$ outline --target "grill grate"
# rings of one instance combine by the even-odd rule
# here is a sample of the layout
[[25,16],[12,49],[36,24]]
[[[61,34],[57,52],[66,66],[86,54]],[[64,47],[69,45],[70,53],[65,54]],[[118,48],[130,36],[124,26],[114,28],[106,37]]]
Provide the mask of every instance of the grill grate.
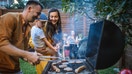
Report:
[[[91,71],[89,70],[90,67],[87,67],[87,66],[90,66],[90,65],[86,65],[86,60],[83,59],[74,59],[74,60],[69,60],[64,62],[62,61],[60,62],[60,60],[52,61],[52,62],[50,61],[48,62],[48,64],[46,65],[46,68],[44,69],[43,74],[77,74],[75,73],[75,69],[77,69],[79,67],[83,65],[86,66],[86,68],[79,73],[78,74],[93,74],[93,71]],[[64,68],[60,68],[59,65],[62,65],[63,63],[65,63],[65,62],[69,62],[67,65],[67,67],[69,67],[72,68],[72,71],[70,71],[69,72],[64,70]],[[52,65],[54,63],[56,67],[58,67],[60,69],[60,72],[57,72],[55,70],[53,70]],[[82,63],[77,63],[77,61],[82,61]],[[73,63],[70,63],[70,61],[75,61]],[[95,74],[95,73],[94,73]]]

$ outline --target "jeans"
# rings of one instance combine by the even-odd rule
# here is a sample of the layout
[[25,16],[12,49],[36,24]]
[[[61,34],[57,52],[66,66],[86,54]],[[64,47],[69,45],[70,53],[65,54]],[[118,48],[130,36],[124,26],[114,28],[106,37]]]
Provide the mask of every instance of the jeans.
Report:
[[77,59],[77,54],[78,48],[76,44],[70,44],[70,59]]

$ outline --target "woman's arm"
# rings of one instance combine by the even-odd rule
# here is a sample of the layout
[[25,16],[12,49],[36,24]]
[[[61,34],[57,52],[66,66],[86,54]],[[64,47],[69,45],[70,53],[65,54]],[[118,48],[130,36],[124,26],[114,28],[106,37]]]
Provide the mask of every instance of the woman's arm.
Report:
[[43,40],[48,47],[53,50],[57,52],[57,48],[53,47],[53,45],[51,45],[51,43],[46,39],[48,38],[43,38]]

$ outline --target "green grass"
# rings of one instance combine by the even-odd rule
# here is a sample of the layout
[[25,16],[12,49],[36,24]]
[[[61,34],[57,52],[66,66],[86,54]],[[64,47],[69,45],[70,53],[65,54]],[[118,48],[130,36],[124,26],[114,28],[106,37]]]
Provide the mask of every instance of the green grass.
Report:
[[23,72],[23,74],[36,74],[36,71],[35,66],[33,66],[27,62],[24,61],[20,59],[20,65],[21,69]]
[[99,74],[117,74],[117,72],[116,72],[112,69],[117,67],[113,66],[108,68],[107,69],[99,70],[98,71]]
[[[26,62],[22,60],[20,60],[20,65],[22,66],[20,66],[24,74],[36,74],[36,71],[35,66],[33,66]],[[100,70],[98,70],[98,74],[117,74],[117,72],[116,72],[112,69],[116,67],[117,66],[113,66],[111,67],[106,69]]]

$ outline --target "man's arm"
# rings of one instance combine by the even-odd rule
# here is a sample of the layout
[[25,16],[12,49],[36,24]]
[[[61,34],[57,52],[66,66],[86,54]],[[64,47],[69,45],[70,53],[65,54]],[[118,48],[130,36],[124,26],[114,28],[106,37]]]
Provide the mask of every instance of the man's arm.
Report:
[[9,55],[14,56],[25,58],[30,62],[34,64],[38,64],[39,63],[38,60],[39,62],[39,57],[36,55],[30,52],[19,49],[14,46],[10,44],[6,45],[0,47],[0,51],[1,51]]

